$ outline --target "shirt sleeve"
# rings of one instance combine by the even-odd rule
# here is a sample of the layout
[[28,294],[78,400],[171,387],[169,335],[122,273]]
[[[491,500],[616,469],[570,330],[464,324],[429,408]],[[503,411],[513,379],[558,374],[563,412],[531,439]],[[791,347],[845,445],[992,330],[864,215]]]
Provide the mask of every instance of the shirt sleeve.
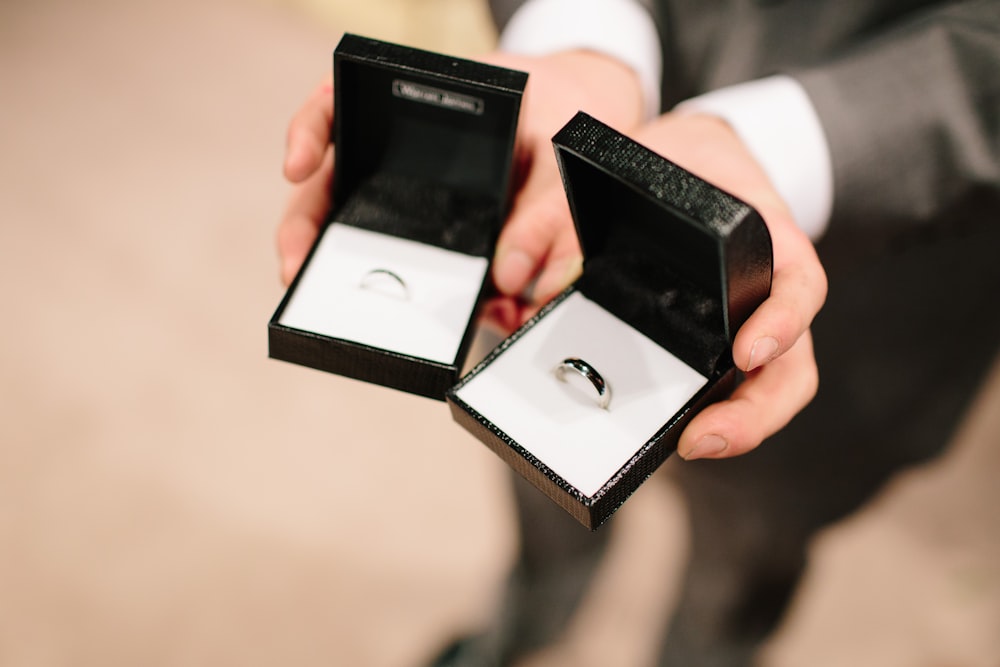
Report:
[[707,113],[722,118],[730,125],[763,169],[788,206],[798,226],[814,241],[819,239],[826,229],[832,213],[834,193],[834,178],[830,150],[819,117],[803,87],[794,78],[778,75],[718,89],[683,102],[675,109],[682,113]]
[[646,118],[651,119],[659,113],[662,60],[658,31],[651,13],[637,0],[527,0],[514,13],[504,27],[500,39],[501,50],[524,55],[545,55],[567,50],[584,49],[601,53],[616,58],[635,72],[641,84]]

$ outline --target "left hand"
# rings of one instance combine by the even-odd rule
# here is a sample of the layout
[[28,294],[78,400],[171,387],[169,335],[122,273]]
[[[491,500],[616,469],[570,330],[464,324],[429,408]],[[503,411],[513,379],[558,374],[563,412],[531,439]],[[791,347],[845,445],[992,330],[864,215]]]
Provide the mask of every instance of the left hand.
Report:
[[691,420],[678,442],[678,452],[684,459],[729,457],[745,453],[785,426],[814,397],[819,385],[809,326],[826,299],[827,279],[810,239],[797,227],[787,206],[733,130],[722,120],[708,115],[667,113],[637,132],[636,140],[754,207],[764,219],[772,238],[774,266],[771,294],[741,327],[734,340],[733,357],[737,366],[747,372],[747,377],[730,398],[708,407]]

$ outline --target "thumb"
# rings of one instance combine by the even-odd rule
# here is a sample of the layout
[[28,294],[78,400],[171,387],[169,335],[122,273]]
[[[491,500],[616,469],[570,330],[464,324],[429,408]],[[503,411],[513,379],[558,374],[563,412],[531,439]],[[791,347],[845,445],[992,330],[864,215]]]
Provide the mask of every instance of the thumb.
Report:
[[499,291],[506,296],[522,296],[536,303],[545,302],[573,281],[579,274],[581,264],[579,248],[566,196],[558,176],[554,155],[545,157],[546,164],[534,164],[524,186],[516,197],[510,216],[499,237],[493,267],[493,279]]

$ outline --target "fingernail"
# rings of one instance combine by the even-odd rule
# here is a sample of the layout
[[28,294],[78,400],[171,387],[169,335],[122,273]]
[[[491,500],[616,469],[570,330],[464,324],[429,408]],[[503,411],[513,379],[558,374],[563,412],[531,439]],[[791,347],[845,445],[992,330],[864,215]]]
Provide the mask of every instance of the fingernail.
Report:
[[562,288],[566,287],[578,279],[582,274],[583,266],[582,257],[576,256],[567,262],[563,276],[562,283]]
[[728,442],[719,435],[711,434],[702,437],[690,451],[685,454],[681,454],[682,458],[689,461],[701,458],[713,457],[723,453],[728,447]]
[[286,151],[285,162],[284,166],[286,172],[298,178],[302,163],[307,159],[306,150],[301,144],[296,142],[289,145]]
[[508,295],[516,295],[525,287],[532,277],[535,269],[535,262],[528,254],[518,248],[505,248],[498,252],[495,259],[493,271],[495,284],[501,293]]
[[777,354],[779,347],[778,339],[768,336],[757,339],[754,343],[750,353],[750,357],[747,368],[747,372],[751,371],[772,360]]
[[544,271],[535,285],[530,296],[533,303],[543,303],[548,301],[579,278],[582,273],[582,258],[578,256],[564,260],[560,267]]

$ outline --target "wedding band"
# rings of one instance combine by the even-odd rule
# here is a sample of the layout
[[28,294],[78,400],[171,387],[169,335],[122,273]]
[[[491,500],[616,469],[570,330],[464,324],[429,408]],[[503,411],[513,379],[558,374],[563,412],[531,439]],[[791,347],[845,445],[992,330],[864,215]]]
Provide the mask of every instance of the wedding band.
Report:
[[363,289],[371,289],[386,295],[405,300],[409,299],[409,290],[405,281],[398,274],[388,269],[380,268],[376,268],[367,272],[361,279],[359,286]]
[[558,380],[566,382],[566,373],[571,371],[586,379],[592,386],[597,394],[597,404],[601,409],[608,410],[611,399],[611,388],[600,373],[588,363],[580,358],[571,357],[563,360],[553,371]]

